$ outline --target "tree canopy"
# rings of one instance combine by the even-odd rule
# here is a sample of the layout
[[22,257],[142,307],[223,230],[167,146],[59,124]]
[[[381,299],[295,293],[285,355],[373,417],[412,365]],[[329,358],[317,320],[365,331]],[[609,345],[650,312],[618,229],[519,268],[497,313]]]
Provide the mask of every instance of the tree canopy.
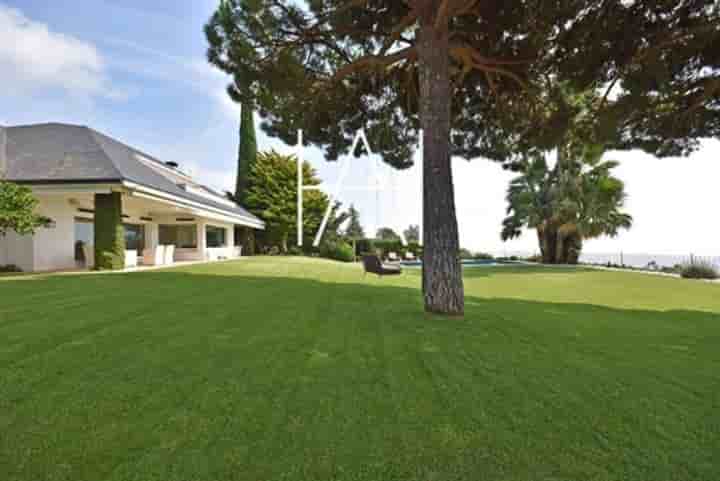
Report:
[[345,236],[350,239],[354,239],[356,240],[364,238],[365,236],[364,230],[360,222],[360,217],[359,213],[355,207],[351,204],[348,210],[349,223],[345,231]]
[[[433,17],[435,27],[447,30],[451,38],[448,48],[452,86],[452,155],[504,160],[513,153],[502,134],[543,136],[550,139],[568,117],[562,107],[549,112],[544,109],[552,93],[547,86],[560,80],[571,82],[576,88],[602,91],[596,110],[607,109],[603,124],[617,132],[617,144],[642,147],[659,154],[691,150],[697,137],[720,135],[720,51],[720,8],[716,2],[694,0],[679,2],[632,1],[515,2],[464,0],[313,0],[306,7],[290,0],[224,0],[205,30],[210,41],[209,60],[237,78],[228,88],[233,98],[256,102],[264,119],[262,128],[292,144],[300,127],[308,141],[327,148],[330,160],[347,150],[357,130],[365,127],[374,150],[395,166],[409,165],[412,145],[416,144],[421,93],[418,85],[419,44],[418,23],[424,15]],[[519,129],[511,124],[520,119]]]
[[379,227],[376,233],[376,239],[383,240],[400,240],[400,235],[391,228],[389,227]]
[[0,180],[0,236],[6,235],[8,231],[13,231],[21,235],[33,234],[37,228],[47,226],[51,221],[49,218],[38,215],[35,211],[39,201],[32,195],[32,190],[28,187],[5,181]]
[[406,242],[411,243],[420,243],[419,226],[417,225],[411,225],[403,231],[403,233]]
[[[295,157],[282,155],[274,151],[259,153],[249,172],[246,200],[246,208],[266,222],[267,235],[273,240],[278,242],[284,253],[288,250],[288,243],[294,236],[297,218],[297,161]],[[318,190],[311,190],[304,193],[303,212],[303,231],[313,236],[319,227],[329,203],[327,195]],[[314,169],[306,161],[303,165],[303,185],[308,186],[315,186],[321,183]]]

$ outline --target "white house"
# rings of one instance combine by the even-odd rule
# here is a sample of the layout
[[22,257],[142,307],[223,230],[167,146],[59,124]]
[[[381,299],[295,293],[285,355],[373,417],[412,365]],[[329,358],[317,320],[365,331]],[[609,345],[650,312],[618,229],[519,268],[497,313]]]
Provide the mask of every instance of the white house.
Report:
[[161,161],[85,126],[51,123],[25,126],[0,127],[0,178],[30,186],[40,203],[38,213],[50,218],[53,223],[47,228],[40,228],[33,236],[20,236],[11,232],[0,238],[0,265],[14,264],[26,271],[47,271],[92,267],[95,224],[95,201],[98,195],[116,193],[120,196],[126,247],[125,264],[130,267],[137,263],[166,264],[176,261],[211,260],[239,256],[241,251],[235,245],[234,226],[264,229],[263,222],[224,196],[197,182],[174,163]]

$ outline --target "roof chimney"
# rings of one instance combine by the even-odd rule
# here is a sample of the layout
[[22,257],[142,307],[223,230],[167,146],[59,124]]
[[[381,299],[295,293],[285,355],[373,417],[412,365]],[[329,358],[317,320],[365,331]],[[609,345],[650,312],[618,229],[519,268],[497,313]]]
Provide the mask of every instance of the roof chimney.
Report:
[[0,179],[6,176],[7,169],[7,136],[6,129],[0,125]]

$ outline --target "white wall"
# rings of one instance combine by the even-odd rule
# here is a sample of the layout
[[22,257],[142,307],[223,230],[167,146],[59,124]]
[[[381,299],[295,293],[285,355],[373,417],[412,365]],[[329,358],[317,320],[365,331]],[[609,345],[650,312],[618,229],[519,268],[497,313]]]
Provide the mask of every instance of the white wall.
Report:
[[32,236],[21,236],[13,232],[8,232],[4,237],[0,237],[0,265],[12,264],[17,266],[25,272],[29,272],[33,270],[33,240]]
[[77,214],[77,208],[69,203],[70,196],[58,194],[44,194],[36,196],[40,202],[38,210],[40,214],[48,217],[54,221],[54,227],[38,229],[34,237],[33,249],[34,259],[34,271],[42,271],[72,269],[76,267],[74,246],[75,240],[75,232],[74,219]]

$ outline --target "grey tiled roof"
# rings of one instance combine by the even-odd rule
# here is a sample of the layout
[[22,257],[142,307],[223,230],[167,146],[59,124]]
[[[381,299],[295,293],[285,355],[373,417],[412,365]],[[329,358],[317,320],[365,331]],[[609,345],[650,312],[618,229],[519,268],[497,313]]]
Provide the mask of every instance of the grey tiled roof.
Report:
[[[7,180],[22,183],[100,183],[129,181],[233,214],[243,216],[262,222],[240,206],[232,207],[189,192],[139,159],[138,155],[165,168],[164,162],[88,127],[56,123],[9,127],[4,128],[7,140],[6,146]],[[208,192],[218,195],[223,195],[203,186]]]

